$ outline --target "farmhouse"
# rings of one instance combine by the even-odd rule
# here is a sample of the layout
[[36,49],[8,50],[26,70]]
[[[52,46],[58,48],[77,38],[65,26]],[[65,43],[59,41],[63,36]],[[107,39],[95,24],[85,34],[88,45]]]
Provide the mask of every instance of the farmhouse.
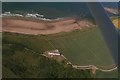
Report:
[[60,56],[61,54],[57,48],[56,50],[48,51],[47,52],[48,55],[52,57],[55,56]]

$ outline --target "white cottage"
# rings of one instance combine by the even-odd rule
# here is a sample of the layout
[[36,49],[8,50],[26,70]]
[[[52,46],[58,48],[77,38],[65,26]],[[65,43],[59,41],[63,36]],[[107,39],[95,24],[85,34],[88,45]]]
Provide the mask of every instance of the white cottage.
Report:
[[60,56],[60,53],[58,49],[52,51],[48,51],[48,53],[51,57],[56,56]]

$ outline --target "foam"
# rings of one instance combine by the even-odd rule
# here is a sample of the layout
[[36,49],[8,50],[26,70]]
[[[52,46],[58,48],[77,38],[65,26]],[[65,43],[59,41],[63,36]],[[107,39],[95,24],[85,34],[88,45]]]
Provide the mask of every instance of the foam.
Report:
[[48,21],[52,21],[61,19],[63,18],[50,19],[44,17],[44,15],[36,13],[29,13],[22,15],[23,14],[12,13],[9,11],[7,12],[5,12],[0,15],[0,16],[5,17],[12,16],[16,17],[14,16],[18,17],[16,16],[21,17],[29,17],[38,19]]

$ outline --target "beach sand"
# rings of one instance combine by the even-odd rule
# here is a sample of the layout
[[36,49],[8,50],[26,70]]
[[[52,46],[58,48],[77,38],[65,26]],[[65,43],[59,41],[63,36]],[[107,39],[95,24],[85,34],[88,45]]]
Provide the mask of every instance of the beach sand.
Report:
[[9,32],[19,33],[24,34],[31,34],[35,35],[42,34],[53,34],[61,32],[67,32],[77,29],[81,29],[89,27],[92,25],[93,25],[90,21],[86,20],[76,20],[78,19],[71,17],[73,18],[66,18],[57,20],[49,21],[35,19],[18,17],[3,17],[2,20],[2,31]]

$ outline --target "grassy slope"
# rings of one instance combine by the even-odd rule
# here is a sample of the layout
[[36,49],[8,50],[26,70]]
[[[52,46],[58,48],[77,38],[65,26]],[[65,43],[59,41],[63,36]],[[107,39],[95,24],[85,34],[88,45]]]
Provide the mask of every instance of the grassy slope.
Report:
[[[92,76],[89,70],[84,70],[86,71],[71,69],[73,68],[69,65],[66,65],[62,63],[58,63],[58,62],[51,59],[46,58],[40,55],[43,52],[47,50],[54,49],[54,48],[48,41],[44,40],[43,36],[32,36],[16,34],[8,33],[4,33],[3,36],[3,76],[4,78],[8,78],[12,77],[13,78],[17,77],[30,78],[64,78],[62,77],[74,78],[78,77],[79,78],[91,77]],[[29,50],[25,48],[29,48],[31,50]]]
[[[20,66],[20,70],[22,66],[29,68],[28,69],[28,71],[22,72],[22,73],[25,73],[21,75],[21,73],[18,74],[15,73],[15,75],[19,75],[21,77],[50,77],[49,73],[48,72],[52,72],[52,70],[57,68],[54,67],[50,67],[53,69],[48,68],[47,67],[42,70],[44,71],[40,71],[38,70],[43,68],[43,67],[49,64],[51,66],[53,65],[54,66],[56,64],[60,66],[59,64],[55,62],[55,64],[53,61],[52,65],[50,64],[52,63],[48,63],[45,65],[43,65],[45,63],[50,61],[43,58],[39,60],[40,59],[35,56],[41,56],[38,54],[42,54],[45,51],[50,50],[54,50],[52,49],[58,48],[72,63],[82,65],[86,65],[91,64],[98,65],[100,68],[100,65],[109,67],[107,66],[115,63],[114,62],[110,54],[109,55],[109,51],[106,46],[104,41],[101,36],[99,31],[98,28],[90,28],[92,29],[84,30],[76,30],[72,32],[68,33],[64,33],[64,32],[58,34],[45,36],[46,35],[41,35],[35,36],[25,35],[10,33],[3,33],[3,45],[4,43],[3,52],[3,59],[5,59],[4,62],[9,64],[10,62],[8,61],[12,61],[13,60],[14,63],[11,64],[15,65]],[[59,76],[63,77],[63,75],[65,75],[65,73],[70,77],[90,77],[90,73],[87,71],[83,71],[83,73],[76,71],[73,70],[69,68],[65,68],[66,71],[68,69],[73,71],[70,73],[68,73],[69,71],[62,72],[64,68],[62,70],[60,67],[56,66],[57,67],[58,67],[56,71],[58,72],[52,73],[50,74],[56,74],[58,78],[58,76],[56,73],[59,73],[59,69],[58,71],[59,67],[60,69],[60,74],[64,74],[62,75]],[[22,49],[22,47],[26,47],[35,52],[34,54],[36,53],[36,55],[32,55],[28,54],[32,52],[27,52]],[[23,61],[18,63],[22,65],[20,65],[16,64],[19,62],[15,62],[14,61],[15,60],[19,61]],[[31,69],[32,65],[33,66],[39,67],[41,68],[33,68]],[[8,54],[12,54],[11,58],[9,58]],[[40,65],[37,64],[40,62],[42,61],[41,65]],[[11,70],[15,67],[13,67],[9,69]],[[26,67],[29,65],[30,65],[30,67]],[[7,55],[4,54],[5,52]],[[9,45],[12,44],[12,46]],[[8,56],[8,58],[5,57]],[[32,64],[29,63],[32,62]],[[37,73],[37,74],[34,73],[38,72]],[[16,46],[19,45],[21,46]],[[25,62],[24,64],[22,63]],[[31,70],[29,71],[30,68]],[[82,75],[77,75],[80,74]],[[106,76],[101,76],[104,77]],[[12,60],[10,59],[12,58]],[[11,65],[7,65],[9,66]],[[42,65],[42,67],[39,66],[41,66]],[[24,69],[23,67],[22,69]],[[50,71],[48,70],[50,69]],[[54,75],[53,77],[55,77]],[[16,54],[13,54],[14,53]],[[26,64],[28,65],[25,65]],[[36,65],[33,65],[34,64]],[[43,74],[40,74],[41,73]],[[72,75],[74,76],[71,76]],[[113,76],[114,78],[114,75]]]
[[12,34],[8,33],[6,33],[4,34],[3,32],[3,40],[6,44],[8,42],[13,43],[17,44],[16,43],[27,47],[35,51],[36,52],[41,53],[46,51],[55,49],[53,45],[52,47],[51,45],[47,40],[43,38],[45,36],[38,36],[26,35],[16,34],[12,33],[14,34],[10,33]]
[[103,77],[107,78],[105,77],[110,78],[118,78],[118,70],[115,70],[111,72],[104,72],[98,71],[96,72],[96,76],[94,77],[99,78]]
[[[99,30],[97,28],[94,28],[90,29],[81,31],[77,30],[73,32],[66,34],[63,33],[54,35],[44,36],[29,36],[17,34],[12,34],[6,33],[4,37],[3,35],[3,40],[5,42],[10,41],[8,42],[20,44],[27,47],[36,52],[41,53],[46,52],[44,51],[52,50],[56,48],[58,48],[73,64],[84,65],[92,64],[100,66],[107,66],[113,64],[114,64],[113,60],[108,49],[107,48],[105,43],[100,34]],[[104,63],[102,60],[104,60],[105,59]],[[5,40],[4,39],[7,39],[7,41]]]
[[2,70],[3,70],[2,76],[4,77],[15,78],[20,78],[14,74],[11,70],[3,66]]
[[[102,66],[108,66],[114,64],[114,62],[106,45],[98,29],[99,28],[91,28],[93,29],[83,31],[71,32],[71,34],[68,34],[64,36],[57,36],[51,37],[51,40],[50,40],[54,45],[57,48],[65,55],[68,59],[69,60],[74,64],[83,65],[89,65],[91,64],[99,66],[97,67]],[[104,60],[106,61],[103,61]]]

